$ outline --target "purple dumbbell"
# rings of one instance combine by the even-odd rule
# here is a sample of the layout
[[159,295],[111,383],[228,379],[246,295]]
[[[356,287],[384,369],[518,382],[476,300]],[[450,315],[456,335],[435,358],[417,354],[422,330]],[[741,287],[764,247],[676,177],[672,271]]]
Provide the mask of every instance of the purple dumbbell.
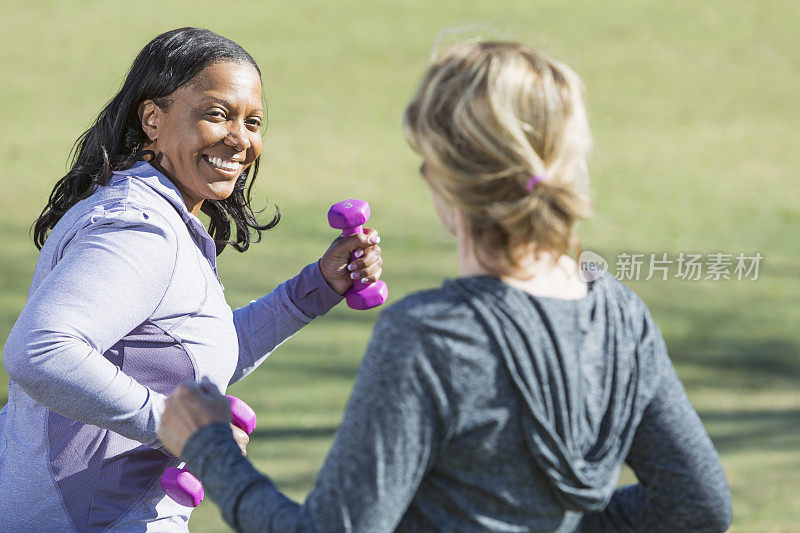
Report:
[[[363,226],[370,217],[370,211],[369,204],[364,200],[350,199],[334,204],[328,212],[328,222],[331,227],[342,230],[342,236],[358,233],[365,233]],[[388,286],[380,280],[370,284],[365,284],[358,280],[354,280],[353,287],[346,292],[345,296],[347,304],[351,309],[364,310],[379,306],[386,301],[388,294]],[[351,254],[350,261],[356,260],[355,254]]]
[[[204,499],[204,490],[201,482],[185,468],[169,467],[161,477],[161,487],[168,496],[181,505],[192,507],[197,507]],[[256,428],[257,418],[253,409],[243,401],[233,396],[225,396],[230,400],[231,414],[231,423],[245,432],[249,435]]]

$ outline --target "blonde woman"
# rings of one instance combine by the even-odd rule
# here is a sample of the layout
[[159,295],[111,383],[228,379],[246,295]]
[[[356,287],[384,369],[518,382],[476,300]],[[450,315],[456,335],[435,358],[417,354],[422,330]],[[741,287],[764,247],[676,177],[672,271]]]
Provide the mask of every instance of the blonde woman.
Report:
[[[591,213],[585,160],[591,143],[579,78],[570,68],[529,47],[514,43],[488,42],[456,45],[435,58],[404,115],[405,136],[423,161],[422,171],[443,224],[458,238],[459,275],[438,288],[409,296],[384,311],[377,322],[335,441],[304,505],[289,501],[242,457],[229,429],[227,403],[211,385],[181,387],[168,401],[159,434],[166,446],[188,462],[231,525],[241,531],[689,531],[725,531],[731,522],[730,493],[717,454],[671,365],[662,336],[641,299],[608,274],[587,282],[568,252],[579,248],[573,232],[576,223]],[[624,488],[616,488],[623,461],[631,466],[641,482]]]

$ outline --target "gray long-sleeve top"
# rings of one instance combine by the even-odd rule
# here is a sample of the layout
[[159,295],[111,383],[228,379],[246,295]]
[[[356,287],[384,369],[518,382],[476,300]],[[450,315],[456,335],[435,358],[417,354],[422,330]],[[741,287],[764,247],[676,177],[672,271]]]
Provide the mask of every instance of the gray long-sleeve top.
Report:
[[[731,522],[730,492],[716,452],[672,367],[661,335],[641,299],[608,274],[590,284],[588,296],[576,301],[535,297],[487,276],[449,280],[438,289],[417,293],[386,309],[378,319],[332,448],[303,506],[291,501],[241,455],[226,424],[216,424],[200,429],[186,444],[182,455],[230,524],[239,531],[648,531],[725,531]],[[623,460],[633,468],[640,483],[616,489]]]

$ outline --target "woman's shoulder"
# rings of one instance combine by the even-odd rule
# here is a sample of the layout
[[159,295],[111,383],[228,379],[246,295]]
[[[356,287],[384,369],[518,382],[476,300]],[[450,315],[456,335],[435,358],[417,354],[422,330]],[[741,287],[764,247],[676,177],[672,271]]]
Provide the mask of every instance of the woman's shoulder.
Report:
[[152,260],[170,259],[175,255],[178,239],[178,235],[172,223],[157,209],[124,196],[96,193],[72,206],[56,224],[48,236],[39,255],[39,262],[52,268],[69,250],[102,248],[107,251],[112,251],[117,255],[134,255],[140,253],[143,248],[147,250],[147,254]]
[[157,172],[144,162],[139,162],[130,169],[113,171],[104,185],[97,184],[91,194],[72,205],[59,222],[63,229],[77,225],[84,226],[106,219],[114,220],[122,224],[126,222],[136,225],[141,220],[148,220],[154,223],[176,226],[183,224],[182,217],[172,202],[177,202],[179,194],[174,188],[163,184],[164,179],[154,176]]
[[408,294],[400,300],[391,304],[383,311],[382,315],[390,316],[395,319],[405,320],[411,322],[417,321],[427,323],[451,320],[463,316],[467,309],[462,299],[455,293],[448,288],[448,281],[445,281],[441,286],[422,290]]
[[59,242],[63,244],[82,232],[89,232],[110,226],[118,228],[135,230],[150,226],[162,228],[165,233],[177,234],[183,222],[180,215],[168,200],[164,198],[151,188],[135,177],[135,172],[127,171],[117,171],[112,173],[107,184],[98,186],[90,195],[74,204],[56,224],[47,240]]
[[183,202],[176,188],[154,170],[148,173],[146,169],[151,168],[142,161],[140,164],[126,171],[119,171],[112,174],[107,185],[97,192],[98,198],[119,201],[137,210],[156,212],[165,220],[175,225],[180,225],[184,223],[178,206]]
[[606,273],[596,282],[600,284],[596,287],[603,295],[608,305],[616,307],[622,320],[631,322],[638,331],[642,325],[643,321],[650,319],[649,309],[642,298],[630,287],[610,274]]
[[161,211],[143,203],[124,198],[108,197],[99,197],[82,205],[76,203],[52,230],[54,235],[61,234],[62,238],[72,239],[76,234],[104,231],[103,228],[111,227],[122,229],[139,230],[143,228],[159,228],[164,233],[174,234],[171,224]]
[[483,342],[482,330],[475,311],[462,296],[452,288],[452,280],[445,280],[441,286],[412,293],[390,305],[381,313],[376,327],[395,337],[414,337],[422,341],[440,346],[446,345],[451,348],[465,344],[479,344]]

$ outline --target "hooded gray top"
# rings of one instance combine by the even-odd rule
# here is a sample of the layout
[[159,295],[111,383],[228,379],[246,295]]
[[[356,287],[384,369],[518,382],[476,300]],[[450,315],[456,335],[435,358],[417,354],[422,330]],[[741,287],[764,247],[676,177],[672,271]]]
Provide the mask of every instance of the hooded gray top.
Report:
[[[535,297],[487,276],[446,281],[440,288],[415,294],[386,309],[378,320],[333,446],[304,505],[289,501],[241,455],[224,423],[200,429],[184,446],[184,457],[232,526],[243,531],[575,531],[724,531],[731,521],[729,489],[716,452],[674,372],[661,335],[642,301],[622,283],[607,275],[591,283],[586,297],[576,300]],[[640,484],[616,489],[623,460],[636,471]]]

